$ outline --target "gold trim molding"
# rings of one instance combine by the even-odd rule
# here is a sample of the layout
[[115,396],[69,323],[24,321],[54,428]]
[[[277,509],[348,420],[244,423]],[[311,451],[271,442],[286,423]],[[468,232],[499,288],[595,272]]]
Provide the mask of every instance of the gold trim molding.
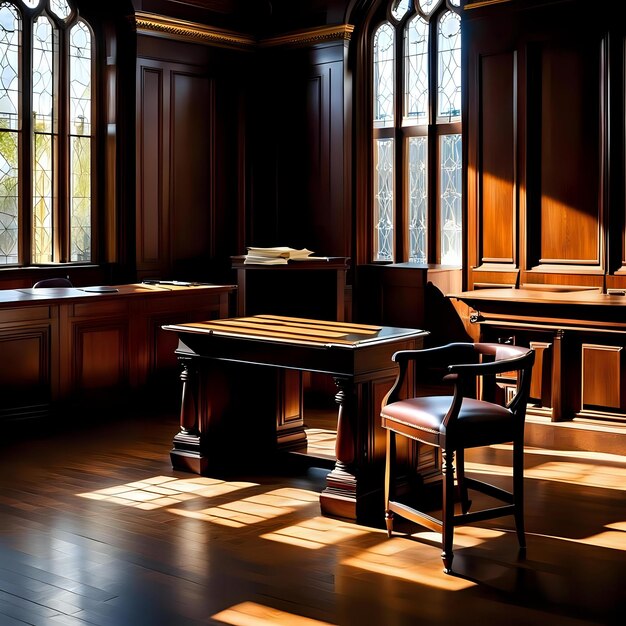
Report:
[[263,47],[269,47],[285,45],[297,45],[327,41],[340,40],[350,40],[355,27],[350,24],[341,24],[341,25],[321,27],[308,30],[296,31],[283,35],[268,38],[261,40],[260,45]]
[[134,22],[138,33],[166,37],[177,40],[192,41],[198,43],[222,45],[221,46],[242,48],[255,46],[258,42],[254,37],[230,31],[208,27],[200,24],[148,13],[138,12],[134,16]]
[[167,37],[172,39],[239,48],[290,46],[338,40],[350,40],[355,26],[348,24],[344,24],[291,32],[285,35],[274,36],[259,40],[249,35],[221,29],[213,28],[196,23],[144,12],[138,12],[133,16],[135,26],[138,33],[147,35]]

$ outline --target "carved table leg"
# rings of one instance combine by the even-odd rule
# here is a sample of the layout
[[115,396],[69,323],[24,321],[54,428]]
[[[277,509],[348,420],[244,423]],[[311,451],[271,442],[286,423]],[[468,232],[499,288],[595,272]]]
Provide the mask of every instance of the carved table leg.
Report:
[[336,463],[334,468],[327,476],[327,485],[320,497],[322,514],[357,520],[357,501],[356,448],[356,416],[353,380],[335,377],[334,381],[338,389],[335,400],[339,406],[338,415],[336,447]]
[[172,465],[175,469],[202,474],[206,468],[207,460],[202,454],[201,445],[201,435],[199,427],[199,421],[198,372],[191,361],[180,358],[183,368],[180,376],[182,383],[182,394],[180,418],[180,432],[174,437],[173,446],[170,455]]

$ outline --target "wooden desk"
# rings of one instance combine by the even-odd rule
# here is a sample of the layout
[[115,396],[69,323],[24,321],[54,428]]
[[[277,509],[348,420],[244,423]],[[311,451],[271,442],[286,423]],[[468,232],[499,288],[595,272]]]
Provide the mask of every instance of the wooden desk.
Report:
[[480,338],[484,341],[512,342],[533,347],[536,353],[528,412],[549,417],[553,421],[570,420],[577,417],[626,420],[626,295],[604,294],[595,288],[551,285],[527,285],[520,288],[484,289],[462,292],[450,296],[464,302],[473,309],[470,320],[480,326]]
[[173,354],[176,344],[171,335],[160,330],[163,324],[228,316],[230,295],[237,288],[231,285],[162,285],[130,284],[116,286],[114,292],[102,293],[83,290],[88,288],[31,288],[0,290],[0,421],[33,418],[49,418],[51,407],[69,403],[93,407],[123,399],[126,392],[142,387],[178,365]]
[[204,474],[212,469],[247,463],[258,450],[264,456],[303,441],[302,401],[289,391],[288,378],[306,371],[332,375],[337,388],[338,419],[335,467],[327,477],[327,485],[319,498],[323,514],[355,520],[365,519],[381,504],[385,439],[379,416],[382,399],[396,378],[397,370],[390,357],[398,350],[419,348],[428,333],[422,330],[374,326],[267,315],[164,326],[178,334],[179,342],[176,352],[183,366],[183,388],[180,431],[175,437],[171,458],[174,468]]
[[[244,264],[245,256],[232,256],[231,260],[233,269],[237,271],[238,292],[237,297],[237,316],[253,315],[261,312],[288,315],[300,315],[302,311],[322,311],[316,316],[341,321],[345,320],[345,299],[346,277],[350,262],[348,257],[326,257],[322,259],[306,260],[292,260],[283,265]],[[330,287],[320,284],[319,277],[325,277],[330,272],[335,273],[334,284]],[[258,285],[249,284],[248,276],[249,272],[264,280]],[[328,299],[334,303],[334,307],[327,307]]]

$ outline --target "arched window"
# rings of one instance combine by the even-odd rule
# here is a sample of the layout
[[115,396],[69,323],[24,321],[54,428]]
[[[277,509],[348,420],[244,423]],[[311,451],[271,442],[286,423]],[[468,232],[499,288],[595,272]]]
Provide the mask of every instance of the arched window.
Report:
[[461,35],[459,10],[460,0],[392,0],[383,18],[374,25],[372,32],[373,155],[372,162],[372,261],[462,264],[462,221],[461,198],[462,185],[461,136]]
[[63,262],[89,262],[93,255],[93,194],[94,148],[93,37],[89,25],[81,19],[71,0],[0,0],[0,266],[23,266]]

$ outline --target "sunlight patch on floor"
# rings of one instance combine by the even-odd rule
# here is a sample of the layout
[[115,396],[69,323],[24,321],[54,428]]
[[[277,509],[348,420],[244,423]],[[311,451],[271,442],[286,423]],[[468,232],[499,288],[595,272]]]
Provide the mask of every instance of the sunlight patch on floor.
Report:
[[298,523],[260,536],[264,539],[311,549],[317,549],[336,544],[365,535],[376,532],[382,532],[374,529],[320,516],[316,516]]
[[293,488],[280,488],[238,500],[199,510],[183,510],[171,509],[170,513],[234,528],[239,528],[263,522],[291,513],[300,508],[318,501],[319,494],[305,490]]
[[297,615],[252,602],[245,602],[229,608],[212,616],[211,619],[233,626],[261,626],[279,624],[283,625],[287,624],[291,626],[334,626],[330,623],[317,620]]
[[[560,461],[551,461],[536,466],[525,468],[524,477],[528,479],[536,479],[567,483],[582,486],[613,489],[618,490],[626,490],[626,467],[618,467],[576,462]],[[467,472],[476,472],[487,475],[512,476],[512,468],[493,464],[470,462],[466,462],[465,466]]]
[[443,573],[439,550],[436,546],[440,546],[440,535],[433,533],[434,545],[412,541],[408,541],[406,537],[394,537],[385,542],[362,551],[341,561],[341,565],[358,569],[376,574],[398,578],[409,582],[450,591],[459,591],[476,586],[476,583],[459,577],[449,576]]
[[198,477],[181,479],[165,476],[157,476],[143,480],[114,486],[96,491],[75,494],[79,497],[148,510],[174,506],[188,500],[202,497],[209,498],[225,495],[239,490],[258,486],[257,483],[241,482],[231,482],[203,477]]

